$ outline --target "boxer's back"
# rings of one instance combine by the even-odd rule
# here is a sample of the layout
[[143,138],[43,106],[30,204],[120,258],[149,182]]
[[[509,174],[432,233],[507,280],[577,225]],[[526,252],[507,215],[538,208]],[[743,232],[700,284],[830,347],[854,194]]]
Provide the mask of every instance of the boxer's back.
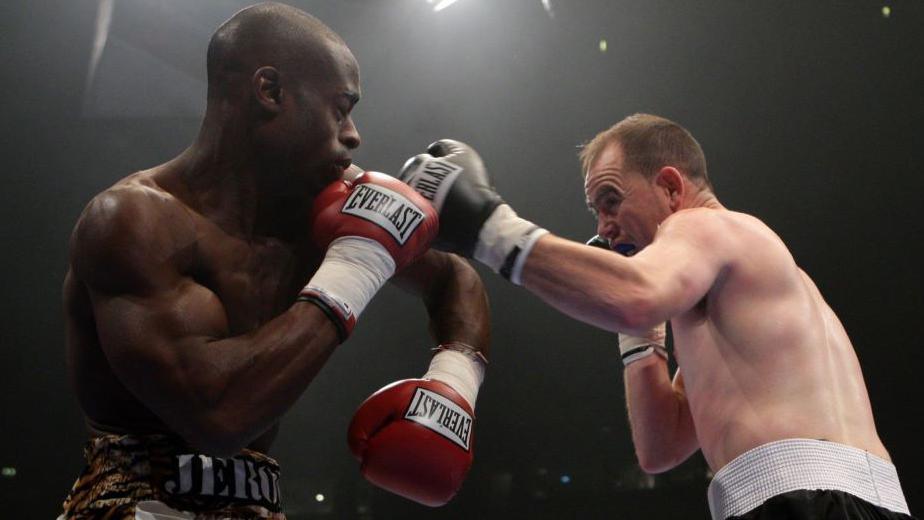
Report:
[[824,439],[861,448],[884,458],[889,458],[875,430],[870,404],[856,356],[846,332],[809,277],[799,269],[782,241],[759,220],[744,214],[715,209],[713,215],[727,267],[699,306],[671,320],[677,344],[676,352],[703,453],[715,471],[744,451],[765,443],[786,438]]
[[[265,323],[289,307],[306,280],[317,267],[321,255],[311,246],[296,246],[271,238],[249,238],[226,232],[220,225],[184,201],[183,196],[164,189],[162,181],[170,178],[171,173],[161,168],[130,176],[98,195],[81,217],[75,229],[83,227],[83,232],[75,232],[71,245],[71,258],[63,289],[65,314],[67,325],[67,361],[70,378],[93,435],[105,433],[153,433],[170,432],[163,422],[129,392],[112,369],[98,334],[98,324],[91,297],[93,283],[83,279],[77,274],[110,269],[107,265],[84,265],[75,270],[74,262],[86,262],[81,256],[81,235],[114,224],[106,219],[134,215],[135,219],[121,219],[118,226],[140,226],[154,230],[173,247],[146,261],[169,263],[182,282],[200,286],[219,302],[227,318],[227,336],[246,333]],[[98,212],[91,208],[105,204],[133,206],[132,211]],[[109,245],[114,248],[139,247],[129,238]],[[265,452],[270,435],[258,440],[252,447]],[[125,296],[132,297],[131,287],[125,287]],[[107,218],[99,219],[99,213],[109,214]],[[136,237],[145,233],[127,233]]]

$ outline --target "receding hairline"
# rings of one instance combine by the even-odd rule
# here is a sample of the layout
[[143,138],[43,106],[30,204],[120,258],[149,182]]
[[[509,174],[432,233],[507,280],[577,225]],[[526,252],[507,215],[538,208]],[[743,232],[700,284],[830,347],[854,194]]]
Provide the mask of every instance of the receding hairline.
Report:
[[578,155],[581,162],[581,174],[586,179],[590,169],[607,148],[616,145],[623,151],[625,163],[647,177],[653,174],[655,169],[664,164],[672,164],[681,169],[686,176],[695,181],[703,183],[707,188],[713,189],[708,174],[705,156],[699,143],[689,131],[677,122],[657,115],[636,112],[599,133],[581,148]]

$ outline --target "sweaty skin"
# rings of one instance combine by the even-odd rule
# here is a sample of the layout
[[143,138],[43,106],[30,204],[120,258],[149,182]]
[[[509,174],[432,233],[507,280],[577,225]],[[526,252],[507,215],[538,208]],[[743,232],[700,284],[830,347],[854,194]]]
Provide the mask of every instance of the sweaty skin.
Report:
[[725,209],[710,191],[699,187],[674,168],[664,167],[651,179],[624,169],[621,146],[611,143],[590,166],[585,185],[586,198],[598,217],[598,232],[613,244],[633,243],[642,251],[629,258],[548,235],[539,240],[527,261],[523,275],[524,285],[551,305],[577,319],[611,330],[639,334],[669,318],[675,339],[675,356],[679,369],[672,383],[665,359],[653,355],[627,366],[625,376],[628,408],[637,455],[642,468],[651,473],[669,470],[700,449],[714,472],[748,449],[776,440],[791,438],[822,439],[860,448],[889,461],[889,455],[878,437],[866,388],[854,349],[841,323],[807,275],[799,269],[785,245],[776,234],[757,218]]
[[[358,64],[342,40],[305,13],[281,4],[260,4],[251,25],[257,33],[285,24],[285,49],[276,49],[260,40],[233,41],[244,29],[215,34],[222,67],[209,68],[209,101],[200,133],[191,146],[172,161],[127,177],[95,197],[80,216],[71,238],[68,272],[63,287],[67,327],[67,361],[70,376],[92,437],[110,433],[174,433],[205,454],[227,456],[247,447],[266,453],[276,433],[278,420],[307,387],[339,343],[333,325],[316,304],[294,301],[326,254],[312,244],[309,216],[314,196],[331,181],[358,173],[349,156],[361,141],[350,114],[360,95]],[[489,338],[487,300],[479,277],[467,263],[452,255],[429,252],[393,279],[422,296],[430,317],[429,329],[436,342],[459,341],[485,349]]]

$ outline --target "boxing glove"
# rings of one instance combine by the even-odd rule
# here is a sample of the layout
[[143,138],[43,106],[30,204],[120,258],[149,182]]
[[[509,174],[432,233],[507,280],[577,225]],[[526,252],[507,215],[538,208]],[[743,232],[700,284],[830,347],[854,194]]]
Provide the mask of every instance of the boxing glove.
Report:
[[349,336],[359,315],[377,291],[394,273],[415,260],[426,251],[438,232],[438,217],[432,205],[405,184],[385,174],[365,171],[352,182],[339,180],[326,187],[316,198],[311,213],[312,237],[319,248],[326,249],[324,260],[318,270],[301,292],[298,299],[317,304],[334,323],[341,342]]
[[520,284],[520,273],[533,244],[547,231],[520,217],[501,198],[493,188],[487,171],[478,153],[466,143],[445,139],[429,145],[427,153],[410,158],[401,169],[399,177],[432,203],[440,215],[441,228],[434,247],[474,258],[515,283]]
[[367,238],[384,247],[395,262],[396,272],[415,260],[428,249],[438,230],[439,224],[436,212],[432,205],[403,182],[379,172],[363,172],[352,182],[342,180],[333,182],[316,197],[311,214],[313,239],[320,248],[328,249],[331,243],[339,238],[350,236]]
[[585,242],[585,244],[590,246],[608,250],[611,250],[610,245],[608,240],[598,235],[594,235],[594,236]]
[[658,355],[665,359],[669,357],[665,346],[666,338],[666,323],[661,323],[648,331],[642,336],[634,336],[622,333],[618,333],[619,348],[622,361],[625,366],[645,358],[652,355]]
[[360,405],[349,426],[348,443],[352,452],[360,462],[360,471],[366,479],[377,486],[421,504],[434,507],[446,504],[459,490],[472,464],[474,445],[474,402],[483,373],[483,365],[458,352],[446,351],[437,353],[425,378],[398,381],[378,390]]

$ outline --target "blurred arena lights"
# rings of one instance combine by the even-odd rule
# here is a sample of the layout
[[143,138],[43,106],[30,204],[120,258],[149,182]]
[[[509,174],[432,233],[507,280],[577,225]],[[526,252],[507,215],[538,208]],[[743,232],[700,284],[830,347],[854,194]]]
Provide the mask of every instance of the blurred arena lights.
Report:
[[550,18],[554,18],[554,12],[551,5],[551,0],[541,0],[541,3],[544,9],[549,16]]
[[[439,0],[433,8],[433,12],[438,12],[454,4],[458,0]],[[435,0],[427,0],[427,4],[433,4]]]
[[[436,3],[433,8],[433,12],[438,12],[454,4],[458,0],[426,0],[428,4],[432,4]],[[541,5],[550,18],[554,19],[555,15],[551,4],[551,0],[540,0]]]

